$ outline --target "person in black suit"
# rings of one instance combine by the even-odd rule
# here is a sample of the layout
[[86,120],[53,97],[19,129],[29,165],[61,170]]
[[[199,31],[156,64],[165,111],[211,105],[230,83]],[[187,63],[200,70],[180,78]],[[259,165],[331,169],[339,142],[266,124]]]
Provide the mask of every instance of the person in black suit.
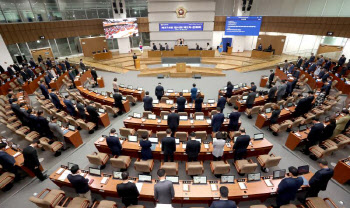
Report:
[[162,141],[162,151],[164,154],[164,162],[168,162],[168,159],[170,159],[170,162],[174,162],[174,153],[176,150],[176,145],[175,138],[171,136],[172,131],[170,130],[172,129],[166,129],[167,137],[163,138]]
[[296,69],[293,73],[293,78],[294,76],[297,80],[299,78],[300,74],[300,70]]
[[299,201],[304,202],[306,198],[311,197],[318,197],[318,195],[321,190],[324,191],[326,190],[329,180],[333,177],[334,173],[334,171],[333,169],[328,167],[328,163],[324,158],[323,160],[322,158],[317,161],[319,166],[321,169],[316,172],[309,181],[309,186],[310,186],[304,198],[305,199],[303,199]]
[[152,147],[152,143],[148,140],[148,136],[144,134],[144,135],[141,136],[142,138],[141,142],[140,140],[141,152],[141,160],[148,160],[153,158],[151,147]]
[[140,194],[134,182],[129,181],[129,175],[126,171],[122,173],[122,178],[123,182],[117,185],[117,192],[119,197],[121,197],[122,201],[122,203],[126,206],[124,207],[128,207],[131,205],[138,205],[138,198]]
[[230,81],[227,83],[226,94],[226,98],[230,98],[232,96],[233,86],[231,82]]
[[190,140],[187,142],[185,151],[188,156],[188,162],[198,161],[198,155],[200,151],[201,147],[201,143],[197,141],[195,136],[196,136],[194,132],[191,132],[190,136]]
[[58,76],[61,76],[62,75],[62,71],[58,65],[55,65],[54,68],[56,71]]
[[79,166],[77,165],[73,165],[71,168],[71,174],[68,175],[67,178],[75,190],[77,194],[81,197],[88,199],[90,202],[91,204],[92,200],[91,193],[89,185],[89,179],[85,178],[82,176],[80,174]]
[[235,140],[233,148],[234,152],[234,160],[242,160],[245,155],[247,151],[247,148],[249,144],[251,139],[249,135],[246,135],[246,133],[245,128],[241,127],[239,130],[241,134],[241,135],[237,137],[236,142]]
[[68,73],[69,77],[73,84],[73,87],[76,88],[75,83],[74,85],[75,75],[73,74],[73,70],[71,69],[70,68]]
[[65,63],[67,70],[70,70],[71,66],[68,60],[68,58],[66,58],[65,61]]
[[50,85],[51,79],[48,75],[48,72],[44,77],[45,83],[47,87],[47,88],[51,89]]
[[305,107],[308,101],[307,102],[307,98],[306,98],[301,94],[299,94],[298,97],[299,101],[298,101],[297,105],[293,114],[293,117],[298,117],[302,115],[306,112],[305,109]]
[[171,131],[171,136],[174,137],[175,133],[177,130],[179,123],[179,116],[176,112],[175,114],[175,108],[173,107],[172,106],[170,110],[171,112],[168,116],[167,120],[167,124]]
[[187,98],[183,97],[183,92],[181,92],[179,93],[180,97],[178,97],[176,101],[177,105],[177,108],[178,112],[184,112],[185,109],[186,99]]
[[338,62],[338,66],[343,66],[346,61],[346,58],[344,54],[339,58]]
[[303,60],[301,57],[302,56],[298,56],[297,62],[296,63],[296,67],[299,68],[301,67]]
[[25,71],[23,70],[25,69],[21,69],[20,74],[25,82],[29,79],[29,77]]
[[94,129],[97,130],[98,128],[99,119],[99,115],[97,109],[96,109],[93,101],[91,101],[89,105],[86,108],[87,111],[89,115],[92,122],[96,124],[94,125],[96,125]]
[[53,137],[53,133],[51,131],[49,127],[49,123],[47,119],[43,117],[43,111],[41,110],[40,109],[37,113],[37,119],[36,117],[37,125],[37,129],[41,136],[44,136],[50,139]]
[[36,131],[37,126],[36,123],[37,118],[35,114],[35,111],[31,108],[33,107],[28,107],[27,113],[28,113],[29,126],[31,131]]
[[293,82],[288,82],[287,85],[285,96],[286,97],[290,96],[291,95],[293,91],[293,87],[291,86],[293,86]]
[[241,115],[240,111],[239,113],[238,111],[238,107],[236,106],[235,105],[232,111],[229,116],[229,119],[228,132],[233,131],[237,131],[238,129],[239,123],[239,119]]
[[303,153],[307,155],[310,153],[309,148],[314,145],[317,144],[320,139],[323,139],[320,137],[323,133],[324,127],[323,123],[320,123],[318,118],[313,118],[314,122],[314,124],[311,128],[310,132],[308,134],[305,147],[304,150],[302,150]]
[[[86,67],[84,63],[83,64],[83,59],[80,59],[80,63],[79,64],[80,68],[84,71],[86,71]],[[76,75],[77,75],[77,74],[76,73]]]
[[[251,90],[250,91],[247,98],[246,103],[247,108],[250,109],[253,107],[256,96],[256,92],[255,92]],[[247,117],[250,118],[251,118],[251,116]]]
[[164,94],[164,89],[161,85],[161,83],[158,83],[158,85],[155,89],[155,94],[157,98],[159,101],[160,102],[162,97]]
[[25,66],[25,70],[24,68],[26,75],[27,73],[28,78],[30,78],[34,79],[35,75],[34,73],[30,68],[26,67]]
[[323,131],[322,140],[319,141],[319,143],[321,143],[326,140],[331,138],[331,137],[333,134],[334,130],[336,127],[336,117],[334,116],[332,116],[329,121],[329,124],[325,127]]
[[21,69],[17,63],[18,62],[14,62],[13,67],[14,68],[16,72],[20,72]]
[[61,68],[62,73],[65,73],[67,70],[66,66],[64,61],[60,61],[62,62],[59,64]]
[[69,98],[70,98],[69,95],[66,95],[64,101],[63,101],[66,106],[67,110],[71,116],[75,117],[76,114],[75,107],[72,102]]
[[[113,95],[114,101],[114,106],[119,109],[119,110],[118,114],[121,115],[123,113],[124,109],[124,107],[122,101],[122,94],[119,93],[119,89],[117,88],[116,87],[115,92]],[[117,117],[117,115],[114,115],[114,117]]]
[[91,70],[91,74],[95,82],[96,83],[92,86],[95,87],[97,86],[97,80],[98,76],[96,71],[95,68],[92,68]]
[[14,66],[12,65],[11,65],[7,67],[7,71],[9,74],[11,78],[15,75],[15,73],[12,67]]
[[254,82],[251,82],[251,91],[256,92],[257,88],[257,87]]
[[39,163],[37,152],[35,148],[38,148],[38,144],[40,144],[40,141],[38,140],[35,141],[30,144],[30,145],[23,149],[24,165],[26,167],[33,172],[40,181],[45,181],[43,180],[47,179],[47,175],[43,175],[42,171],[40,169],[40,161]]
[[108,52],[108,50],[104,47],[102,51],[104,53]]
[[0,72],[1,74],[5,73],[5,72],[4,68],[0,65]]
[[46,63],[46,65],[50,68],[52,68],[52,63],[50,58],[47,58]]
[[269,83],[268,88],[272,88],[271,87],[275,74],[273,70],[270,70],[269,81],[268,80]]
[[197,94],[195,101],[195,112],[202,112],[202,109],[203,99],[200,92],[198,93]]
[[55,88],[54,87],[51,91],[50,95],[52,103],[54,104],[57,109],[62,110],[63,108],[63,107],[58,96]]
[[276,87],[274,82],[273,81],[270,85],[270,89],[268,93],[268,98],[267,102],[272,102],[275,98],[277,90],[277,87]]
[[14,157],[8,154],[5,150],[5,149],[7,145],[6,143],[0,143],[0,164],[4,170],[12,173],[15,174],[15,181],[19,181],[21,179],[20,177],[18,168],[15,163],[16,163],[16,161]]
[[106,139],[106,142],[108,146],[111,151],[113,156],[117,156],[121,155],[122,147],[121,143],[120,143],[119,139],[116,134],[116,129],[112,128],[109,135]]
[[153,51],[156,51],[157,49],[157,45],[156,47],[155,43],[151,44],[153,45]]
[[312,105],[313,107],[313,102],[315,98],[314,96],[314,92],[313,91],[309,91],[308,93],[308,97],[306,97],[307,102],[305,108],[306,114],[310,109],[311,111]]
[[152,111],[153,107],[153,98],[149,96],[149,92],[147,90],[145,93],[146,96],[143,98],[144,106],[144,111]]
[[[281,111],[279,106],[276,103],[274,106],[273,104],[273,108],[272,106],[273,110],[271,116],[269,119],[270,119],[270,126],[269,131],[271,127],[274,124],[278,123],[278,119],[280,115]],[[277,136],[277,133],[273,132],[274,135]]]
[[228,200],[228,196],[229,190],[226,186],[221,186],[220,189],[220,200],[217,201],[213,201],[210,207],[211,208],[237,208],[237,206],[235,202],[231,200]]
[[218,113],[214,115],[213,116],[211,123],[213,130],[213,132],[218,132],[220,129],[225,118],[223,113],[220,113],[221,111],[220,107],[217,107],[217,111]]
[[225,97],[224,98],[222,94],[220,94],[220,98],[218,99],[217,106],[218,108],[219,106],[220,110],[221,111],[218,111],[222,113],[225,107],[227,101]]
[[15,113],[16,117],[23,122],[22,119],[22,111],[20,110],[20,106],[15,102],[17,102],[17,98],[14,98],[12,104],[9,106],[11,106],[11,110]]
[[86,115],[85,108],[84,104],[79,101],[77,101],[77,105],[76,105],[80,118],[83,118],[81,119],[86,120]]

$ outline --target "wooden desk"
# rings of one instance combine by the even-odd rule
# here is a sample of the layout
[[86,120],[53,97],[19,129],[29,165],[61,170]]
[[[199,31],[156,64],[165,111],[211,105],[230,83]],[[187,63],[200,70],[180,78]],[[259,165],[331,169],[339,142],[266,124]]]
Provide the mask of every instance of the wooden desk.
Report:
[[[259,96],[257,99],[256,97],[253,105],[253,106],[264,105],[267,101],[268,97],[266,94],[265,96]],[[241,101],[242,100],[236,100],[235,104],[238,108],[239,113],[240,112],[244,112],[246,109],[246,103]]]
[[164,51],[158,51],[160,50],[154,51],[148,51],[148,57],[215,57],[215,50],[188,50],[188,48],[187,46],[175,46],[175,48],[178,47],[180,48],[178,50]]
[[[112,98],[103,96],[92,91],[90,91],[86,89],[81,86],[77,86],[77,88],[82,96],[88,99],[92,100],[96,102],[98,102],[104,105],[114,106],[114,99]],[[128,100],[124,100],[126,101],[122,101],[123,103],[124,110],[125,112],[129,112],[130,110],[130,105]]]
[[5,84],[1,85],[0,90],[0,94],[2,95],[6,95],[8,94],[8,90],[11,88],[10,85],[11,82],[15,82],[13,81],[17,78],[12,78],[12,80],[11,78],[9,82],[8,80]]
[[[177,96],[178,98],[179,96],[179,92],[175,92],[171,93],[165,92],[163,96],[164,97],[168,97],[170,99],[174,100],[174,103],[176,103]],[[191,93],[189,92],[187,93],[183,93],[183,98],[184,96],[189,104],[191,101]],[[204,99],[204,95],[205,94],[201,93],[202,98]]]
[[[244,88],[240,88],[232,91],[232,96],[235,95],[240,95],[244,93],[245,92],[250,92],[248,91],[252,88],[250,87],[242,87]],[[220,96],[221,93],[224,97],[228,97],[226,95],[226,90],[222,89],[220,89],[218,95],[218,99]]]
[[271,52],[260,51],[256,50],[252,50],[251,57],[251,58],[255,58],[264,59],[271,58],[273,54],[272,50]]
[[160,51],[148,51],[148,57],[161,57],[162,56],[162,52]]
[[203,51],[199,50],[189,50],[188,56],[191,57],[200,57],[201,56],[201,52]]
[[350,164],[349,162],[345,162],[345,160],[350,160],[350,157],[343,159],[338,161],[338,162],[334,169],[334,173],[333,178],[340,183],[343,184],[350,180]]
[[109,126],[110,124],[110,122],[109,117],[107,113],[104,113],[100,115],[99,124],[105,127]]
[[[211,184],[209,183],[202,185],[196,185],[192,184],[192,181],[189,181],[189,191],[187,192],[183,191],[183,187],[184,181],[179,181],[179,184],[174,184],[175,197],[171,203],[178,203],[185,204],[194,203],[209,204],[214,200],[219,200],[219,190],[221,186],[226,186],[229,190],[228,199],[238,202],[243,201],[259,200],[262,202],[271,197],[275,196],[279,184],[282,179],[274,179],[270,176],[273,187],[267,187],[263,180],[250,183],[246,182],[247,190],[241,190],[236,179],[234,184],[222,184],[218,181],[214,180],[218,186],[216,191],[211,191]],[[90,186],[91,191],[100,195],[104,198],[109,197],[119,197],[115,187],[122,182],[122,180],[114,179],[110,176],[106,184],[101,184],[102,176],[95,176],[85,172],[84,176],[88,179],[94,179]],[[155,182],[153,179],[151,183],[143,183],[140,193],[139,200],[146,201],[154,201],[154,188]],[[59,179],[61,175],[56,173],[59,169],[58,169],[50,175],[50,180],[58,186],[61,187],[66,186],[73,187],[65,176],[60,181]],[[313,173],[303,175],[308,181],[313,175]],[[302,186],[302,190],[308,189],[308,186]]]
[[215,57],[215,50],[203,50],[201,54],[201,57]]
[[133,89],[129,89],[125,87],[120,87],[118,88],[120,93],[124,95],[132,95],[132,96],[137,98],[137,101],[142,102],[143,102],[143,99],[145,95],[145,91],[144,90],[140,91]]
[[87,80],[87,78],[92,78],[91,71],[89,70],[88,69],[85,73],[81,74],[80,75],[80,76],[75,77],[75,78],[74,82],[76,86],[80,86],[84,84]]
[[232,52],[232,50],[233,48],[229,46],[227,48],[227,54],[231,54]]
[[103,77],[98,77],[97,79],[97,83],[100,88],[104,88],[105,87],[104,82],[104,81]]
[[29,94],[33,94],[39,86],[38,81],[40,81],[40,79],[44,77],[44,74],[42,74],[39,76],[31,82],[30,83],[26,82],[22,87],[23,90],[25,91]]
[[[171,105],[164,103],[161,103],[157,104],[153,104],[153,108],[152,112],[157,115],[160,116],[160,112],[163,111],[170,111],[171,107],[175,107],[175,108],[177,112],[177,106],[176,108],[175,104]],[[216,110],[217,104],[218,103],[210,104],[203,103],[202,106],[202,111],[200,112],[203,112],[205,116],[209,116],[211,111],[214,110]],[[188,103],[190,104],[185,105],[185,112],[186,112],[190,115],[191,113],[195,113],[195,105],[192,103]]]
[[[262,129],[265,125],[266,126],[270,125],[270,118],[272,114],[272,111],[271,113],[265,114],[258,114],[257,119],[255,124],[258,128]],[[277,123],[280,123],[286,120],[291,118],[292,116],[292,114],[295,110],[295,106],[293,106],[291,107],[282,109],[278,119]]]
[[[255,141],[252,138],[252,145],[249,145],[247,149],[247,153],[246,157],[254,157],[265,154],[269,153],[274,146],[266,139]],[[131,142],[125,140],[122,145],[123,149],[122,155],[127,155],[134,158],[140,158],[140,154],[141,148],[138,142]],[[212,143],[209,143],[209,147],[207,150],[202,142],[201,148],[198,159],[202,161],[213,160],[213,154],[212,156],[213,147]],[[101,137],[94,143],[99,152],[107,153],[108,154],[112,154],[107,144],[105,138]],[[180,144],[176,145],[176,150],[174,154],[175,160],[183,161],[187,161],[188,157],[185,153],[185,149],[182,146],[181,141]],[[225,160],[229,159],[233,159],[234,154],[233,153],[233,148],[234,142],[230,141],[231,146],[230,148],[225,145],[224,150],[224,156],[223,156]],[[163,160],[163,154],[161,149],[160,142],[152,152],[153,159],[159,160]],[[102,139],[103,141],[99,140]]]
[[112,59],[113,58],[112,54],[113,53],[109,51],[107,52],[93,54],[93,59],[98,60]]
[[266,87],[267,83],[269,79],[267,76],[262,76],[260,80],[260,87]]
[[67,74],[68,76],[68,72],[65,72],[65,73],[60,76],[59,76],[57,80],[52,80],[50,83],[50,87],[53,88],[55,88],[58,92],[63,84],[63,81],[62,81]]
[[[155,120],[151,120],[147,119],[143,122],[141,118],[130,118],[130,117],[124,120],[124,124],[126,128],[131,128],[136,130],[140,129],[144,129],[151,130],[154,132],[160,131],[164,131],[169,128],[167,124],[167,120],[160,120],[160,123],[158,123],[158,119]],[[191,133],[189,132],[198,131],[206,131],[208,134],[212,132],[212,126],[206,122],[208,121],[206,120],[193,120],[194,123],[192,125],[190,120],[182,121],[180,119],[179,125],[177,131],[181,131]],[[228,123],[229,123],[229,119],[225,119],[224,123],[222,125],[220,130],[223,131],[227,131]],[[240,126],[241,125],[241,121],[240,120],[239,125]]]
[[[30,170],[26,167],[24,165],[24,158],[22,153],[21,153],[16,157],[15,158],[15,165],[19,167],[24,171],[31,177],[35,177],[35,174]],[[21,152],[21,150],[17,150],[17,151],[11,148],[8,148],[4,151],[7,153],[12,156],[14,156],[17,152]],[[41,165],[40,166],[40,170],[43,171],[43,169]]]
[[82,144],[83,144],[83,142],[79,131],[77,130],[73,131],[69,131],[64,135],[65,139],[66,140],[67,140],[77,148],[78,147]]
[[174,46],[174,56],[188,56],[189,52],[188,46]]

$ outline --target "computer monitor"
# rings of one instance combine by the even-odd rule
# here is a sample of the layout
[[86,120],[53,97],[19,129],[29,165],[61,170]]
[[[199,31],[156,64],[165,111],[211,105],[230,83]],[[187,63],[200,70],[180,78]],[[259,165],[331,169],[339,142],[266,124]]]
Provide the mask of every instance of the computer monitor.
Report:
[[195,120],[204,120],[204,115],[196,115],[195,118]]
[[168,116],[169,115],[163,115],[163,120],[167,120]]
[[168,88],[167,93],[174,93],[174,90],[173,89],[169,89]]
[[152,182],[152,176],[150,175],[139,174],[138,179],[139,182]]
[[264,133],[258,133],[254,134],[254,140],[262,140],[264,137]]
[[121,181],[122,177],[122,172],[117,171],[113,171],[113,178],[116,179],[120,179]]
[[76,164],[69,162],[68,163],[68,169],[71,170],[71,169],[75,164],[76,166]]
[[124,88],[125,88],[125,85],[124,84],[120,84],[119,87]]
[[166,99],[166,104],[171,105],[175,104],[174,103],[174,100],[168,99],[167,101]]
[[142,91],[144,89],[142,87],[138,87],[137,89],[138,91]]
[[294,103],[290,102],[288,104],[287,102],[287,107],[290,107],[294,105],[292,104]]
[[153,100],[152,103],[155,104],[159,104],[159,100]]
[[238,89],[240,87],[238,85],[234,85],[233,88],[234,89]]
[[148,140],[152,143],[158,143],[158,138],[156,137],[149,137]]
[[207,184],[207,177],[205,176],[193,176],[193,184]]
[[47,117],[47,121],[49,121],[50,123],[51,119],[50,117],[49,117]]
[[180,116],[180,120],[188,120],[188,116]]
[[208,99],[208,104],[214,104],[215,103],[215,99]]
[[178,184],[179,182],[179,177],[177,176],[166,176],[166,180],[168,180],[172,182],[174,184]]
[[300,175],[309,173],[309,165],[305,165],[303,166],[299,166],[298,169],[298,174]]
[[138,113],[134,112],[133,115],[134,118],[141,118],[141,113]]
[[148,119],[155,120],[156,119],[156,115],[154,114],[148,114]]
[[99,113],[105,113],[105,109],[101,108],[99,108]]
[[228,175],[226,176],[222,175],[221,178],[220,183],[234,183],[235,176],[233,175]]
[[103,96],[107,96],[107,94],[104,90],[103,92],[101,92],[102,97]]
[[129,89],[133,89],[133,86],[132,85],[128,85],[127,88]]
[[300,126],[299,127],[299,131],[303,131],[307,129],[307,126],[306,125],[302,125]]
[[137,142],[138,141],[137,136],[129,135],[128,136],[128,141],[131,142]]
[[68,125],[68,129],[72,131],[75,131],[76,129],[77,128],[73,125]]
[[187,89],[183,89],[182,92],[185,93],[189,93],[189,90]]
[[265,108],[265,113],[271,113],[271,108],[267,108],[266,110]]
[[101,170],[97,168],[95,168],[89,167],[89,171],[90,175],[102,176],[101,175]]
[[242,100],[247,100],[248,96],[244,96],[243,95]]
[[261,173],[260,172],[258,173],[252,173],[248,174],[247,178],[247,182],[260,181],[261,179]]
[[285,177],[286,173],[286,169],[280,169],[282,170],[277,170],[273,171],[273,179],[281,179]]
[[61,127],[62,127],[62,122],[58,120],[57,123],[58,126]]

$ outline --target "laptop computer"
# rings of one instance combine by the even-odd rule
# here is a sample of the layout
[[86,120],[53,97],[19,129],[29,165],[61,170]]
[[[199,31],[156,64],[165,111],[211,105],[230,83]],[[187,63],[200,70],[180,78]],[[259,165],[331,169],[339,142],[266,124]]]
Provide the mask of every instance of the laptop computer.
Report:
[[234,85],[233,88],[234,89],[238,89],[240,87],[238,85]]
[[118,179],[122,180],[122,172],[117,171],[113,171],[113,177],[114,179]]
[[166,104],[171,105],[175,104],[174,103],[174,100],[168,99],[167,101],[166,99]]
[[268,114],[266,113],[271,113],[271,108],[267,108],[266,110],[265,108],[265,113]]
[[273,179],[281,179],[285,177],[286,173],[286,169],[280,169],[282,170],[277,170],[273,171]]
[[95,168],[89,167],[89,174],[92,175],[97,176],[101,176],[101,170],[97,168]]
[[155,104],[159,104],[159,100],[153,100],[152,103]]
[[169,89],[168,88],[167,93],[174,93],[174,90],[173,89]]
[[127,88],[129,89],[133,89],[133,86],[132,85],[128,85]]
[[150,175],[139,174],[138,178],[138,182],[146,182],[151,183],[152,181],[152,176]]
[[180,118],[178,119],[183,120],[188,120],[188,116],[180,116]]
[[156,119],[156,115],[154,114],[148,114],[148,119],[153,120],[155,120]]
[[195,118],[195,120],[204,120],[204,115],[196,115]]
[[172,182],[174,184],[179,184],[179,177],[177,176],[166,176],[166,180],[168,180]]
[[189,90],[187,89],[183,89],[182,92],[185,93],[189,93]]
[[220,181],[220,183],[223,183],[221,184],[226,183],[234,183],[235,176],[233,175],[226,175],[228,176],[222,175]]
[[261,174],[260,172],[258,173],[251,173],[247,175],[247,182],[251,182],[260,181],[261,179]]
[[242,100],[247,100],[248,96],[244,96],[243,95]]
[[309,165],[305,165],[303,166],[299,166],[298,169],[298,174],[301,175],[309,173]]
[[258,133],[254,134],[254,140],[262,140],[264,137],[264,133]]
[[206,103],[210,104],[214,104],[215,103],[215,99],[208,99],[208,102]]
[[307,127],[306,125],[302,125],[300,126],[299,127],[299,131],[304,131],[308,128]]
[[134,112],[133,115],[134,118],[141,118],[141,113],[138,113]]
[[128,141],[131,142],[137,142],[138,141],[137,136],[128,135]]
[[207,184],[207,177],[205,176],[193,176],[193,183],[194,185]]

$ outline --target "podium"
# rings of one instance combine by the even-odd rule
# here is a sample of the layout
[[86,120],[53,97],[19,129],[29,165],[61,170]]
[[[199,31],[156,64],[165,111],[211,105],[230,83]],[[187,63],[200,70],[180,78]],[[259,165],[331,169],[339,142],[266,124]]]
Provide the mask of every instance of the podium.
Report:
[[232,52],[232,47],[227,47],[227,54],[231,54]]
[[136,69],[140,69],[140,59],[135,59],[134,61],[134,65]]
[[103,77],[98,77],[97,79],[97,83],[100,88],[103,88],[105,86],[104,83]]
[[260,82],[260,87],[266,87],[268,81],[268,77],[266,76],[262,76]]
[[186,72],[186,63],[176,63],[176,71],[179,72]]
[[174,55],[177,56],[188,56],[189,52],[188,46],[174,46]]

